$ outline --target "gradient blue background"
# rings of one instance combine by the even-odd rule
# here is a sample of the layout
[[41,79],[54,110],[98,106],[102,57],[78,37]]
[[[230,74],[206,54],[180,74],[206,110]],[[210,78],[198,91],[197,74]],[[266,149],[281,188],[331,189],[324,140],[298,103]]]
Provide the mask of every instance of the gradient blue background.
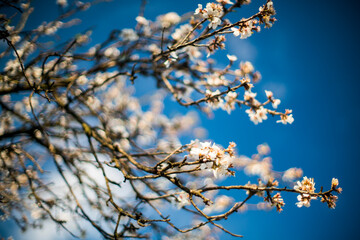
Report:
[[[297,1],[274,1],[278,20],[271,29],[265,29],[244,41],[229,37],[226,49],[227,53],[237,55],[240,60],[250,60],[263,76],[263,80],[254,88],[259,94],[263,94],[263,90],[273,90],[275,97],[281,98],[280,109],[292,108],[295,121],[291,126],[278,124],[271,118],[260,125],[254,125],[248,118],[243,109],[238,109],[230,115],[222,111],[217,111],[214,120],[201,116],[202,125],[209,130],[208,138],[224,146],[230,141],[235,141],[238,145],[238,153],[249,155],[255,153],[257,144],[267,142],[270,146],[275,170],[283,171],[291,167],[301,167],[304,171],[304,175],[315,178],[317,190],[322,186],[329,188],[332,177],[337,177],[343,190],[335,210],[328,209],[326,205],[314,200],[311,207],[299,209],[295,206],[296,194],[283,194],[286,204],[282,213],[261,211],[252,211],[233,215],[224,225],[235,232],[242,234],[249,239],[360,239],[360,215],[358,178],[360,165],[359,96],[360,79],[359,74],[359,27],[358,10],[360,6],[359,1]],[[101,4],[80,15],[85,19],[82,25],[65,31],[73,33],[88,26],[95,26],[93,38],[94,43],[103,40],[113,28],[134,27],[140,1],[120,1]],[[148,0],[144,16],[152,20],[158,15],[174,10],[180,14],[195,10],[199,2],[205,5],[206,1],[185,0],[181,1]],[[58,9],[47,1],[34,1],[36,8],[29,25],[37,25],[46,19],[51,19]],[[244,7],[232,16],[236,19],[249,16],[257,11],[258,6],[265,1],[253,1],[252,5]],[[7,237],[12,231],[5,231],[6,225],[2,222],[0,232]],[[234,239],[224,233],[220,239]],[[218,61],[220,62],[228,60],[219,54]],[[242,184],[248,180],[236,179]]]

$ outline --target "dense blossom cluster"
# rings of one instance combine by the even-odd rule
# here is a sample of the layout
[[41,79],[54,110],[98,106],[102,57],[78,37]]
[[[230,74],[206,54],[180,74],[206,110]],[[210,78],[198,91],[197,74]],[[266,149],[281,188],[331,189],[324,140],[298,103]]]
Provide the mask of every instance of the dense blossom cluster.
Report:
[[219,176],[234,175],[234,172],[228,169],[232,167],[232,164],[235,157],[234,154],[234,148],[236,144],[232,142],[229,145],[227,149],[223,149],[215,144],[216,143],[211,144],[211,142],[200,142],[199,145],[201,146],[194,146],[198,144],[194,143],[191,145],[193,145],[190,151],[190,156],[195,158],[197,160],[204,163],[203,168],[211,170],[213,172],[215,179]]
[[214,3],[207,3],[206,8],[203,9],[203,6],[200,4],[198,4],[198,8],[195,10],[195,14],[198,15],[198,14],[201,15],[202,18],[206,19],[210,22],[208,26],[210,28],[215,29],[222,23],[221,18],[223,14],[223,9],[222,5]]
[[[227,219],[236,212],[240,213],[249,209],[275,209],[281,213],[285,204],[281,192],[299,193],[297,207],[310,206],[310,201],[318,198],[333,209],[337,198],[333,193],[341,193],[338,180],[333,178],[330,190],[316,192],[314,180],[306,177],[294,183],[304,175],[300,168],[290,168],[282,172],[273,170],[269,144],[258,145],[256,153],[249,157],[235,154],[236,143],[231,142],[226,149],[213,141],[205,140],[206,130],[199,126],[197,110],[211,117],[218,108],[229,113],[242,109],[256,125],[274,116],[277,123],[290,124],[294,122],[292,110],[283,108],[274,91],[256,92],[256,85],[261,79],[261,75],[249,61],[230,54],[224,59],[220,59],[225,65],[220,67],[211,57],[226,48],[227,40],[225,36],[247,38],[260,31],[261,27],[270,28],[276,19],[272,0],[264,1],[258,12],[232,23],[226,17],[251,0],[218,0],[189,9],[190,13],[181,16],[174,12],[165,13],[153,19],[147,17],[145,1],[138,16],[134,17],[135,26],[113,30],[102,43],[93,43],[90,38],[96,31],[88,30],[71,37],[59,38],[63,30],[80,22],[74,14],[86,10],[101,1],[88,2],[56,0],[60,15],[37,26],[26,24],[34,10],[31,0],[12,0],[0,5],[0,10],[6,9],[8,13],[1,14],[1,37],[7,44],[2,45],[1,59],[0,94],[0,220],[14,219],[22,229],[41,227],[45,220],[50,220],[74,236],[86,237],[83,227],[87,222],[105,239],[145,238],[150,239],[158,234],[160,239],[217,239],[216,235],[221,231],[237,237],[241,236],[225,229],[218,221]],[[188,109],[186,113],[168,114],[167,103],[172,100]],[[185,226],[178,224],[175,216],[181,210],[196,219]],[[238,185],[224,185],[223,179],[236,174]],[[246,199],[240,194],[231,196],[223,195],[225,190],[247,192]],[[247,202],[260,196],[258,203]]]
[[297,190],[304,192],[297,196],[298,202],[295,204],[299,207],[305,206],[306,207],[310,207],[310,201],[314,199],[317,199],[317,196],[311,195],[314,194],[315,188],[315,186],[314,179],[310,178],[304,177],[302,181],[297,181],[297,185],[294,186],[294,189]]

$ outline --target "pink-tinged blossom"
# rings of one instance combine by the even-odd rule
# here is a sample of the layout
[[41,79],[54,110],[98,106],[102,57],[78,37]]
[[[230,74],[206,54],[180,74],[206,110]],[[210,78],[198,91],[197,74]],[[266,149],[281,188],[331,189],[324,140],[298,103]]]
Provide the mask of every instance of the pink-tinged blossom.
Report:
[[179,193],[176,199],[177,201],[177,205],[178,209],[182,208],[183,206],[190,205],[189,196],[189,194],[185,192],[180,192],[182,193]]
[[276,193],[272,198],[271,206],[275,206],[278,212],[281,212],[283,209],[282,208],[285,204],[283,199],[280,194],[281,193]]
[[216,143],[211,144],[211,142],[201,142],[197,144],[195,142],[190,150],[190,156],[196,159],[204,162],[202,165],[202,169],[206,169],[211,170],[215,178],[217,178],[220,176],[233,175],[234,173],[228,169],[231,167],[234,160],[233,149],[236,145],[234,143],[230,143],[228,148],[224,149],[215,144]]
[[[273,2],[272,1],[268,1],[264,6],[259,8],[259,11],[264,13],[266,14],[262,16],[262,21],[265,25],[266,28],[268,28],[272,27],[273,23],[276,19],[270,17],[273,15],[275,15],[275,10],[273,6]],[[267,12],[264,12],[265,10]]]
[[248,26],[250,27],[245,27],[241,30],[240,39],[245,39],[251,36],[252,34],[252,27]]
[[310,194],[313,194],[315,190],[315,185],[314,180],[315,179],[311,178],[304,177],[302,181],[297,181],[297,183],[294,187],[295,190],[301,191],[304,193],[299,193],[301,194],[297,196],[298,201],[296,204],[299,208],[303,206],[308,207],[310,206],[310,201],[317,198],[317,197]]
[[289,123],[290,124],[292,124],[294,121],[293,115],[291,114],[287,115],[286,112],[284,115],[283,113],[280,117],[282,118],[279,120],[277,120],[277,123],[283,123],[285,125]]
[[206,8],[203,9],[201,4],[198,4],[198,8],[195,11],[195,15],[200,15],[205,19],[206,19],[210,22],[208,26],[209,28],[216,29],[221,23],[221,17],[223,14],[223,9],[222,5],[214,3],[207,3]]
[[257,94],[258,93],[253,93],[249,91],[245,91],[244,96],[244,100],[246,101],[250,101],[254,100]]
[[[274,99],[272,102],[272,107],[275,109],[277,109],[278,105],[282,102],[281,101],[280,99]],[[292,120],[293,122],[293,119]]]
[[336,178],[332,178],[331,187],[333,189],[337,187],[338,187],[339,183],[338,179]]
[[203,12],[202,5],[203,4],[198,4],[198,8],[195,10],[194,14],[197,15],[202,13]]
[[334,209],[335,209],[337,200],[338,200],[338,197],[330,193],[329,195],[323,195],[321,199],[321,202],[325,202],[327,203],[329,208]]
[[310,201],[313,200],[317,199],[317,197],[316,196],[312,196],[308,194],[301,194],[297,196],[297,198],[298,202],[296,203],[297,207],[301,208],[301,207],[305,206],[306,207],[310,207]]
[[236,37],[240,35],[240,39],[245,39],[249,37],[253,34],[253,27],[255,31],[260,31],[260,28],[258,27],[254,27],[254,23],[255,24],[259,22],[257,20],[253,20],[245,23],[244,25],[236,27],[232,27],[231,29],[233,32],[234,36],[236,36]]
[[273,97],[273,93],[270,91],[265,90],[265,91],[267,98],[271,101],[272,105],[272,106],[275,110],[281,102],[281,100],[279,99],[274,99]]
[[221,93],[218,88],[217,90],[213,92],[209,90],[206,90],[206,92],[205,96],[209,98],[206,102],[211,108],[215,110],[221,107],[222,107],[224,101],[220,96],[216,97],[213,97],[220,94]]
[[297,190],[309,193],[314,193],[315,189],[315,185],[314,180],[313,178],[308,178],[305,176],[301,182],[299,181],[297,181],[297,185],[294,186],[294,189]]
[[240,35],[241,33],[240,28],[236,27],[232,27],[231,29],[233,32],[234,36],[236,36],[236,37]]

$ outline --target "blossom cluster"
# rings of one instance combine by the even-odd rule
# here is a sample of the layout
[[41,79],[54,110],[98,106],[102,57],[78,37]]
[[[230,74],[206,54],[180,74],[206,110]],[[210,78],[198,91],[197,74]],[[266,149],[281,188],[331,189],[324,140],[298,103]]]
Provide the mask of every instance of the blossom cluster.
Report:
[[297,198],[298,200],[299,201],[295,204],[299,207],[305,206],[306,207],[310,207],[310,201],[314,199],[317,199],[317,197],[313,195],[315,190],[315,185],[314,180],[315,179],[311,178],[304,177],[302,181],[297,181],[297,185],[294,186],[294,189],[297,190],[304,192],[304,193],[299,194]]
[[215,178],[218,178],[219,176],[234,175],[234,172],[229,169],[233,166],[233,162],[235,158],[234,153],[234,148],[236,144],[232,142],[229,145],[227,149],[223,149],[214,143],[208,142],[193,142],[190,151],[190,156],[198,160],[202,163],[204,169],[207,169],[212,171]]
[[259,24],[258,26],[257,24],[264,23],[266,28],[268,28],[272,27],[273,23],[276,19],[272,17],[275,13],[275,12],[272,1],[268,1],[265,5],[259,8],[260,12],[264,13],[259,20],[255,19],[249,21],[245,21],[245,22],[241,21],[237,27],[232,27],[231,30],[234,36],[240,36],[240,39],[245,39],[249,37],[255,32],[260,32],[261,28]]
[[208,26],[210,28],[215,29],[222,23],[221,18],[223,14],[223,9],[222,5],[214,3],[207,3],[205,8],[203,10],[203,6],[200,4],[198,4],[198,8],[195,10],[195,14],[197,15],[201,15],[202,18],[206,19],[210,22]]
[[[298,202],[295,204],[299,207],[306,206],[304,207],[309,207],[310,205],[310,201],[313,200],[317,199],[317,194],[316,196],[314,192],[315,190],[315,186],[314,179],[310,178],[304,177],[302,181],[297,181],[297,183],[294,187],[295,190],[302,192],[297,196]],[[321,194],[319,194],[321,198],[321,202],[325,202],[327,203],[329,208],[335,208],[338,197],[332,194],[332,190],[338,193],[342,193],[342,188],[338,187],[339,183],[338,179],[334,178],[332,180],[331,187],[331,191]]]
[[[0,85],[0,194],[3,200],[0,204],[1,218],[13,218],[23,227],[36,226],[47,219],[53,219],[61,227],[68,231],[68,226],[83,226],[83,221],[88,221],[105,239],[148,238],[152,231],[165,230],[167,235],[162,239],[213,239],[214,230],[207,226],[233,214],[253,207],[262,210],[274,207],[280,212],[285,204],[280,192],[290,190],[299,194],[297,206],[310,206],[310,200],[318,197],[332,209],[337,199],[333,192],[341,193],[338,180],[333,179],[330,191],[316,193],[314,180],[305,177],[292,189],[279,187],[279,182],[290,186],[304,174],[300,168],[291,168],[283,172],[274,171],[268,144],[258,145],[256,153],[249,157],[236,155],[233,141],[226,149],[211,141],[197,140],[184,145],[192,139],[204,139],[207,131],[198,124],[198,114],[192,110],[198,109],[209,116],[213,114],[212,110],[221,109],[230,114],[238,107],[243,108],[253,123],[258,124],[273,116],[280,118],[279,123],[290,124],[294,121],[291,109],[278,110],[281,100],[274,97],[274,93],[265,89],[265,94],[257,94],[255,86],[262,78],[251,62],[242,59],[237,65],[238,56],[228,54],[225,65],[217,64],[212,56],[226,47],[226,33],[244,39],[259,31],[262,23],[267,28],[273,26],[275,12],[272,1],[268,1],[254,15],[232,23],[226,17],[251,0],[234,1],[221,0],[198,7],[195,11],[181,16],[174,12],[165,13],[153,19],[148,18],[143,10],[134,20],[135,26],[113,30],[105,41],[91,45],[93,30],[88,30],[58,44],[59,30],[78,24],[74,14],[87,9],[95,3],[77,1],[57,0],[59,15],[28,30],[25,23],[33,10],[29,3],[14,1],[14,10],[24,15],[14,18],[2,14],[1,30],[2,38],[7,42],[0,56],[3,63]],[[190,228],[181,229],[167,212],[174,206],[195,216],[204,215],[204,221],[195,221]],[[258,182],[241,185],[229,186],[220,185],[226,176],[235,176],[236,173],[258,178]],[[234,189],[246,191],[248,199],[259,195],[262,200],[258,204],[252,205],[233,197],[222,195],[224,190]],[[169,116],[166,104],[168,95],[181,106],[188,107],[189,111]],[[214,228],[229,232],[219,225]],[[156,89],[151,85],[150,81],[156,82]],[[173,233],[177,229],[181,234]],[[32,198],[25,198],[28,193]]]

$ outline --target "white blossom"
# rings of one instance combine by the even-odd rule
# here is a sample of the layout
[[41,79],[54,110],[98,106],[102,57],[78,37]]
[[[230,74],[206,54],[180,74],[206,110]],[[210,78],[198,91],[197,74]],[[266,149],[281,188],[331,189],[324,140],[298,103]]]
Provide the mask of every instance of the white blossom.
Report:
[[202,9],[202,5],[198,3],[198,7],[195,11],[196,16],[197,15],[199,14],[205,19],[206,19],[210,22],[208,26],[209,28],[216,29],[218,25],[220,25],[222,21],[221,22],[221,18],[223,14],[223,9],[222,5],[214,3],[207,3],[206,8],[204,9]]
[[213,172],[214,177],[217,178],[220,176],[233,175],[233,172],[229,170],[234,160],[233,149],[236,145],[234,143],[230,143],[228,149],[223,149],[215,144],[216,143],[211,144],[211,142],[201,142],[196,144],[193,142],[193,146],[190,150],[190,156],[196,159],[201,160],[206,162],[203,164],[203,168],[207,169]]
[[257,124],[262,122],[262,121],[267,119],[267,109],[266,109],[262,106],[256,110],[252,109],[248,109],[247,108],[246,113],[248,113],[250,119],[253,123],[257,125]]
[[178,27],[175,31],[171,36],[173,39],[178,41],[184,38],[193,28],[190,24],[183,24],[185,25],[181,25],[179,28]]
[[153,44],[148,45],[148,49],[151,53],[155,55],[160,53],[161,51],[161,50],[157,45],[153,43]]
[[299,181],[297,181],[297,183],[294,187],[295,190],[297,190],[309,193],[314,193],[315,189],[315,185],[314,180],[313,178],[308,178],[305,176],[301,182]]
[[177,201],[177,205],[178,209],[182,208],[183,206],[190,205],[189,196],[189,194],[185,192],[180,192],[182,193],[179,193],[176,199]]
[[277,120],[277,123],[283,123],[285,126],[287,123],[292,124],[294,120],[294,119],[292,114],[289,114],[293,111],[289,110],[286,110],[286,113],[281,115],[280,117],[282,118],[279,120]]
[[222,107],[224,101],[220,96],[216,97],[213,97],[220,94],[221,93],[218,88],[217,90],[213,92],[207,89],[206,92],[205,96],[209,98],[207,101],[207,104],[214,110],[219,108]]
[[139,37],[138,36],[136,32],[132,29],[122,29],[120,36],[124,41],[134,41],[138,40]]
[[104,56],[108,58],[117,58],[120,54],[120,50],[114,47],[111,47],[107,48],[104,52]]
[[225,99],[224,97],[225,102],[222,106],[222,108],[228,112],[228,114],[230,114],[232,110],[236,109],[235,108],[235,106],[237,95],[237,93],[235,92],[230,91],[225,97]]
[[173,12],[169,12],[169,13],[160,16],[156,19],[160,22],[160,25],[164,28],[169,28],[171,26],[176,24],[180,22],[181,18],[177,13]]
[[254,71],[254,68],[251,62],[247,61],[243,62],[240,63],[240,68],[241,72],[245,75],[246,74],[248,74]]
[[199,50],[199,48],[192,46],[188,46],[184,48],[184,50],[188,55],[191,61],[198,61],[196,60],[202,56],[202,54]]
[[207,75],[206,78],[206,83],[210,85],[211,86],[226,86],[230,83],[227,82],[229,81],[225,79],[224,75],[220,75],[217,73],[213,73],[215,74]]
[[232,62],[236,61],[237,60],[237,56],[235,55],[231,55],[227,54],[227,58]]
[[291,168],[287,170],[286,170],[283,175],[282,178],[283,181],[293,181],[295,179],[300,178],[303,174],[303,173],[302,169],[298,168]]
[[136,20],[139,24],[147,26],[148,24],[149,26],[149,22],[145,17],[141,16],[138,16],[137,15]]
[[178,58],[178,57],[176,53],[177,52],[171,52],[168,58],[164,63],[164,65],[167,67],[165,68],[169,68],[171,63],[176,62]]
[[305,206],[306,207],[310,207],[310,201],[313,200],[317,199],[317,197],[315,196],[311,196],[308,194],[301,194],[297,196],[297,198],[298,202],[296,203],[297,207],[301,208],[301,207]]
[[[277,109],[278,105],[282,102],[281,101],[280,99],[274,99],[272,102],[272,107],[275,109]],[[290,121],[293,121],[293,119],[291,120],[290,118]]]
[[265,90],[265,91],[267,98],[271,99],[273,96],[273,92],[271,91]]

